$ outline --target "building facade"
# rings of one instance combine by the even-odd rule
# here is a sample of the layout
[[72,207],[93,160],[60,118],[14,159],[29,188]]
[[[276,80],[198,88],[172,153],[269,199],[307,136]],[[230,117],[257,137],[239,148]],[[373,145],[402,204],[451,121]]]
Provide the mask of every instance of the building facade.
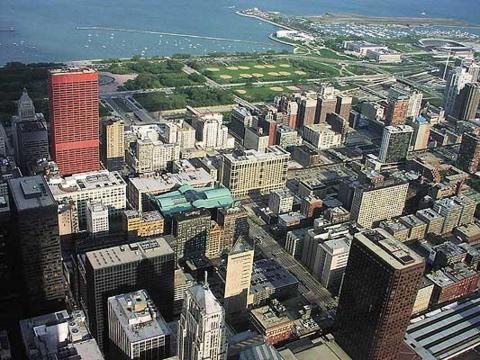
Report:
[[105,168],[110,171],[117,171],[123,168],[125,161],[125,151],[124,128],[124,124],[121,119],[113,118],[102,120],[100,127],[100,158]]

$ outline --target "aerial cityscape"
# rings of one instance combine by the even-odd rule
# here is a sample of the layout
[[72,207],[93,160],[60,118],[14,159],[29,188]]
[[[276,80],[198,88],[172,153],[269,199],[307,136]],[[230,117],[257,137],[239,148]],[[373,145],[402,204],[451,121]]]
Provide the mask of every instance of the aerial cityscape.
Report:
[[291,1],[211,0],[119,1],[0,0],[0,353],[0,360],[345,360],[480,360],[480,4],[477,0],[399,1],[387,0]]

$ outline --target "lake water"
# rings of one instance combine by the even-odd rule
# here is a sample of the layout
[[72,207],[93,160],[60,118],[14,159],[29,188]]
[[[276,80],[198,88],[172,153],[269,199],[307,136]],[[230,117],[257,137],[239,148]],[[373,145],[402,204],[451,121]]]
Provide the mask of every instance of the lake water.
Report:
[[[181,53],[204,54],[214,52],[254,51],[279,50],[287,48],[266,38],[276,29],[272,26],[257,20],[236,15],[235,11],[256,6],[264,9],[299,15],[318,15],[327,12],[349,12],[380,16],[419,16],[423,12],[432,17],[453,17],[480,24],[480,0],[259,0],[255,1],[249,0],[0,0],[0,29],[15,28],[14,32],[0,32],[0,64],[10,61],[35,62],[60,61],[117,57],[127,57],[137,54],[143,54],[147,56]],[[120,29],[176,33],[221,38],[226,40],[190,38],[152,33],[123,32],[110,30],[93,31],[75,29],[84,26],[99,26]]]

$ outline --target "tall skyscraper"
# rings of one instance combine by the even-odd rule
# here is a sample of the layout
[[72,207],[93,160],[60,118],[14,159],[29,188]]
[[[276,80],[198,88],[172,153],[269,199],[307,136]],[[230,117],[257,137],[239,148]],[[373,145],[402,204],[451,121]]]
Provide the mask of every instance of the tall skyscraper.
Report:
[[414,131],[412,138],[412,142],[413,150],[422,150],[428,147],[430,132],[432,126],[423,116],[419,116],[411,121],[411,125]]
[[173,306],[174,278],[174,253],[164,238],[154,238],[145,241],[88,252],[84,255],[79,256],[80,287],[82,292],[80,302],[87,310],[90,330],[103,351],[107,349],[108,329],[108,322],[107,301],[109,297],[128,292],[144,289],[148,291],[152,300],[163,316],[167,318],[171,317]]
[[130,293],[113,296],[108,299],[109,350],[109,358],[117,360],[132,360],[143,359],[160,360],[168,357],[170,353],[170,337],[171,333],[165,321],[151,300],[147,291],[143,290],[139,290]]
[[362,360],[396,360],[408,325],[417,293],[418,286],[424,270],[424,261],[406,246],[394,238],[383,229],[375,229],[355,234],[352,244],[339,298],[335,322],[335,339],[340,345],[352,358]]
[[457,159],[457,163],[460,168],[465,171],[473,174],[477,172],[479,168],[480,156],[480,134],[477,132],[471,132],[467,133],[463,133],[462,140]]
[[172,232],[174,236],[174,241],[171,245],[175,253],[175,259],[177,263],[190,258],[203,256],[206,252],[211,222],[211,215],[209,211],[204,209],[196,210],[178,213],[173,216],[172,227]]
[[318,97],[315,115],[315,123],[318,124],[322,124],[326,123],[327,115],[336,111],[337,103],[337,99],[336,97],[332,95],[333,96]]
[[297,127],[301,127],[313,124],[315,121],[315,116],[317,104],[317,99],[311,98],[305,98],[300,101],[298,112],[297,123]]
[[404,96],[398,97],[389,99],[386,111],[385,118],[385,124],[388,126],[394,126],[401,125],[405,124],[409,105],[409,101],[408,97]]
[[451,115],[454,109],[454,105],[457,97],[466,84],[472,82],[472,74],[468,72],[466,68],[459,66],[450,71],[448,76],[444,94],[444,103],[445,115]]
[[477,111],[479,107],[480,99],[480,85],[477,83],[468,83],[459,93],[459,94],[456,98],[452,115],[456,118],[460,120],[472,120],[476,118]]
[[227,349],[225,319],[225,314],[224,310],[209,288],[204,285],[196,285],[186,290],[183,308],[179,323],[178,336],[177,342],[178,346],[178,356],[180,360],[225,360],[227,357]]
[[37,309],[64,299],[64,294],[61,254],[58,223],[57,204],[44,179],[38,176],[10,179],[8,182],[13,202],[13,211],[15,222],[15,229],[18,236],[16,240],[20,253],[20,257],[23,274],[23,280],[28,300]]
[[379,155],[379,159],[384,163],[396,163],[405,161],[408,154],[413,133],[413,128],[407,125],[399,125],[397,126],[386,126],[383,131],[382,142]]
[[111,171],[117,171],[122,169],[125,161],[125,155],[124,124],[121,119],[113,118],[109,118],[102,121],[100,126],[100,157],[104,167]]
[[348,120],[350,115],[350,113],[352,106],[352,102],[353,98],[350,96],[341,95],[337,96],[335,113],[336,113],[341,117]]
[[52,70],[49,74],[49,87],[51,143],[53,159],[59,167],[61,175],[68,175],[85,172],[99,170],[100,166],[99,161],[99,95],[98,74],[94,69],[80,68],[62,70]]

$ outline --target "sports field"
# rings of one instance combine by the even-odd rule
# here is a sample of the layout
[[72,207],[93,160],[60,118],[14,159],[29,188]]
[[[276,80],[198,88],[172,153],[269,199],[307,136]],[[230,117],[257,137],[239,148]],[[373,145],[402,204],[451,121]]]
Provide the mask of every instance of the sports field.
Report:
[[203,74],[220,83],[232,83],[255,82],[293,80],[312,78],[317,78],[326,76],[337,75],[334,67],[320,66],[323,64],[313,67],[304,67],[301,62],[296,62],[286,60],[282,61],[277,61],[241,62],[228,64],[222,63],[213,63],[205,65],[201,70]]

